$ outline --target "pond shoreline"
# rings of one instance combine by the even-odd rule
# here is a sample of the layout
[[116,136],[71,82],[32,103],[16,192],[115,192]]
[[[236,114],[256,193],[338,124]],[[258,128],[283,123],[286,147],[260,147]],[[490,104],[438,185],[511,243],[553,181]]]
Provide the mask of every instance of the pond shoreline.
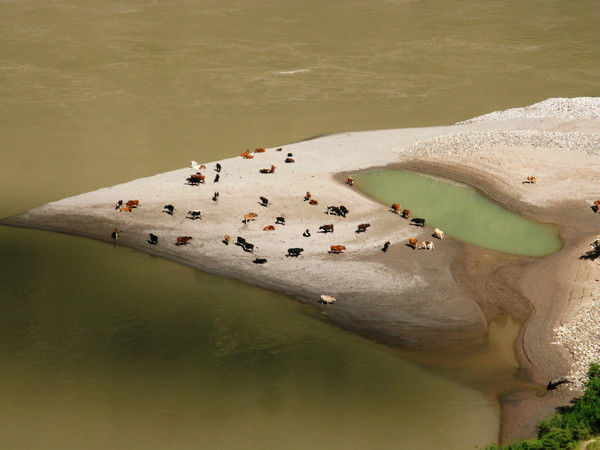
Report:
[[[509,130],[529,128],[546,133],[562,132],[576,122],[550,117],[546,120],[530,119],[474,123],[440,127],[344,133],[289,145],[279,154],[272,148],[248,161],[239,157],[220,161],[223,167],[219,185],[188,186],[184,183],[192,169],[181,169],[51,203],[0,223],[82,235],[111,243],[110,232],[117,226],[121,232],[118,243],[210,272],[272,289],[317,307],[320,294],[331,294],[338,300],[327,312],[332,323],[389,344],[414,347],[457,349],[461,352],[484,342],[493,308],[481,308],[479,295],[487,286],[477,287],[478,253],[463,253],[466,245],[449,237],[441,241],[434,252],[411,250],[406,245],[409,236],[427,240],[432,230],[413,227],[383,206],[341,182],[338,174],[376,168],[409,165],[438,171],[442,175],[480,189],[497,202],[524,216],[561,225],[564,248],[559,252],[518,265],[502,258],[485,270],[520,267],[518,273],[503,274],[488,294],[496,294],[502,281],[523,298],[502,306],[522,318],[527,301],[534,310],[522,330],[516,352],[524,374],[540,386],[569,369],[569,356],[558,347],[551,347],[553,327],[576,309],[583,299],[565,299],[582,264],[577,258],[593,230],[594,217],[587,202],[596,195],[594,177],[600,167],[597,156],[539,147],[492,146],[473,153],[424,152],[413,149],[420,142],[461,131],[487,132],[491,129]],[[544,396],[540,403],[529,393],[513,412],[509,407],[514,397],[503,399],[502,441],[531,434],[535,414],[545,414],[551,399],[567,400],[572,393],[560,389]],[[228,247],[221,242],[225,233],[243,237],[257,246],[251,255],[231,243]],[[114,207],[116,200],[140,199],[140,208],[130,213],[119,213]],[[328,204],[344,204],[352,211],[347,219],[323,214]],[[457,281],[456,263],[473,264],[477,270]],[[272,235],[262,229],[280,215],[286,217],[286,226],[278,226]],[[186,220],[184,211],[203,208],[203,220]],[[331,222],[337,227],[333,235],[317,233],[319,225]],[[175,236],[188,235],[195,237],[188,246],[174,246]],[[327,254],[330,245],[343,243],[348,250],[342,255]],[[534,170],[539,179],[538,185],[524,186],[521,181]],[[164,203],[175,203],[178,212],[174,217],[161,213]],[[285,257],[289,247],[304,247],[302,258]],[[241,223],[244,213],[255,211],[260,215],[256,222]],[[369,222],[372,226],[367,233],[355,233],[357,223]],[[311,206],[301,198],[309,190],[320,205]],[[151,231],[161,235],[158,247],[146,242]],[[265,175],[258,170],[274,163],[277,172]],[[258,205],[258,197],[264,195],[271,201],[268,209]],[[529,409],[533,421],[514,420]],[[387,239],[393,244],[386,255],[379,250]],[[294,154],[295,164],[283,163],[287,151]],[[263,266],[251,263],[254,258],[265,257],[269,262]],[[210,202],[214,190],[222,193],[218,203]],[[301,236],[306,227],[312,230],[312,238]],[[207,173],[212,177],[213,163],[208,164]],[[576,189],[564,190],[575,182]]]

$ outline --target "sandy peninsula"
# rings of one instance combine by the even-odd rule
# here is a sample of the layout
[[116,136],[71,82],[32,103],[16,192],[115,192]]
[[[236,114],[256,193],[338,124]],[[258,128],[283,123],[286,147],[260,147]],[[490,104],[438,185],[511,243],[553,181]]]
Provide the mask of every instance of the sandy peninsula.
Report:
[[[335,296],[336,303],[327,307],[328,316],[334,324],[392,345],[431,348],[476,345],[485,340],[489,322],[502,310],[525,322],[515,350],[525,378],[544,386],[552,377],[567,376],[579,381],[585,360],[600,357],[599,351],[581,351],[593,337],[585,326],[576,331],[573,326],[595,311],[600,267],[595,262],[580,259],[598,233],[598,216],[589,208],[600,196],[598,185],[600,169],[600,98],[570,99],[550,99],[532,106],[493,113],[450,126],[343,133],[269,149],[249,159],[239,157],[204,163],[205,184],[187,185],[186,178],[196,172],[188,167],[57,201],[5,220],[2,224],[58,231],[113,242],[111,230],[120,229],[118,243],[220,275],[227,276],[280,292],[306,303],[317,305],[322,294]],[[559,225],[563,249],[542,258],[517,257],[484,250],[447,237],[431,251],[414,251],[406,245],[409,237],[431,241],[432,229],[416,227],[344,182],[346,176],[362,171],[396,166],[449,178],[473,186],[507,208],[534,220]],[[503,420],[501,439],[506,441],[531,434],[535,421],[576,394],[577,384],[574,391],[564,387],[542,396],[515,390],[502,394]],[[117,200],[139,199],[140,206],[129,213],[115,210]],[[346,218],[325,214],[327,205],[344,205],[350,211]],[[253,254],[234,244],[239,235],[255,246]],[[339,255],[328,253],[330,245],[345,245],[346,252]],[[201,220],[186,219],[188,210],[203,210]],[[317,233],[320,225],[333,223],[334,233]],[[175,246],[177,236],[192,236],[188,245]],[[293,246],[305,249],[299,257],[285,256]],[[535,186],[521,183],[530,174],[539,179]],[[365,233],[355,233],[360,222],[372,225]],[[303,198],[308,190],[319,204],[311,205]],[[244,214],[255,212],[257,219],[243,224]],[[167,203],[176,207],[173,216],[162,211]],[[214,182],[216,162],[222,166],[218,183]],[[150,232],[158,236],[158,245],[148,243]],[[388,253],[380,251],[386,240],[391,243]],[[259,173],[272,165],[277,166],[273,173]],[[267,207],[260,205],[260,195],[269,199]],[[285,217],[285,225],[274,224],[278,216]],[[222,242],[225,234],[233,238],[228,246]],[[284,163],[288,153],[292,153],[293,163]],[[265,264],[252,263],[257,258],[267,259]],[[274,231],[262,231],[268,225],[275,225]],[[218,190],[219,201],[211,200]],[[311,237],[302,235],[309,228]]]

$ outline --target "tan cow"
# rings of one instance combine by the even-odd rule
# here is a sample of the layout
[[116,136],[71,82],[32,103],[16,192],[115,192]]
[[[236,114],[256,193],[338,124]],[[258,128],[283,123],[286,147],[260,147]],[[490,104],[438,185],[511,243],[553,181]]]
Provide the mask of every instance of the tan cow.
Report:
[[181,237],[177,237],[175,245],[179,246],[180,245],[185,245],[193,238],[190,236],[179,236]]
[[255,153],[261,153],[265,152],[265,149],[263,148],[256,148],[255,151]]
[[244,219],[243,222],[246,223],[247,223],[252,220],[256,220],[255,219],[258,215],[255,213],[251,212],[244,215]]
[[275,229],[274,225],[268,225],[263,228],[263,231],[274,231]]
[[536,177],[534,176],[527,176],[527,182],[531,184],[535,184],[537,181]]
[[131,208],[135,208],[139,207],[139,200],[128,200],[125,205],[131,207]]
[[132,207],[130,206],[125,206],[121,207],[119,211],[122,212],[130,212],[132,211]]
[[414,237],[410,237],[409,240],[409,246],[410,246],[414,249],[416,249],[418,247],[419,243],[418,239]]
[[398,203],[394,203],[391,205],[391,209],[394,213],[398,214],[401,208],[401,207]]
[[265,174],[274,173],[276,166],[272,165],[271,166],[271,167],[267,169],[264,168],[259,170],[259,172]]
[[442,239],[444,239],[444,233],[441,229],[437,228],[435,228],[433,232],[434,237],[435,237],[441,240]]
[[222,242],[226,245],[230,245],[229,244],[231,240],[231,238],[227,233],[226,235],[225,233],[224,238]]
[[347,177],[346,182],[349,186],[353,186],[354,185],[354,181],[352,177]]
[[255,157],[249,152],[251,151],[247,150],[240,155],[245,159],[251,159]]

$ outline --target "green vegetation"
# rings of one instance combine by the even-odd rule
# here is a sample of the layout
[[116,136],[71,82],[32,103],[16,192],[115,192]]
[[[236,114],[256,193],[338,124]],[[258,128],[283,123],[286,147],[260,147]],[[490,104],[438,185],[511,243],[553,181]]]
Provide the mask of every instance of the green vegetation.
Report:
[[588,381],[583,395],[572,402],[571,406],[559,408],[556,413],[539,424],[537,428],[537,439],[516,442],[505,446],[489,446],[489,450],[499,449],[506,450],[523,450],[579,448],[588,450],[600,448],[599,439],[592,439],[595,435],[600,435],[600,363],[592,363],[588,370]]

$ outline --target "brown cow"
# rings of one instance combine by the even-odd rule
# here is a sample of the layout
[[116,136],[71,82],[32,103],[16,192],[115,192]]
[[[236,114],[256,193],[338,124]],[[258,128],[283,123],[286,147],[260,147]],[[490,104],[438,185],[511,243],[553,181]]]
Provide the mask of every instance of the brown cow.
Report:
[[274,172],[276,167],[274,165],[270,165],[272,166],[268,169],[264,169],[264,168],[259,170],[260,173],[267,174],[272,173]]
[[293,163],[296,161],[292,158],[288,158],[290,157],[286,158],[284,162],[287,163]]
[[534,184],[538,181],[537,180],[535,176],[527,176],[527,183]]
[[309,202],[310,205],[317,205],[318,203],[318,201],[314,199],[310,199]]
[[408,219],[410,216],[410,210],[406,209],[404,209],[402,213],[402,217],[403,217]]
[[269,200],[265,197],[261,196],[259,197],[260,201],[260,204],[263,206],[267,207],[269,202]]
[[370,225],[369,223],[361,223],[363,224],[359,224],[357,228],[356,233],[365,232]]
[[263,231],[274,231],[275,229],[274,225],[268,225],[263,228]]
[[278,152],[282,151],[282,148],[278,148],[274,151],[278,151]]
[[130,212],[132,211],[132,207],[130,206],[124,206],[120,208],[120,212]]
[[126,206],[130,206],[131,208],[135,208],[139,207],[139,200],[130,200],[126,202]]
[[175,245],[177,246],[181,245],[185,245],[193,238],[189,236],[180,236],[179,238],[178,236]]
[[329,253],[332,254],[339,254],[343,253],[346,249],[346,247],[342,245],[332,245],[331,244]]
[[247,150],[240,155],[245,159],[252,159],[254,156],[249,152],[251,151]]
[[118,228],[114,228],[111,234],[111,236],[115,241],[118,240],[119,236],[119,232]]
[[224,238],[222,242],[226,245],[230,245],[229,244],[231,240],[231,238],[227,233],[226,235],[225,233]]
[[256,148],[255,151],[255,153],[261,153],[265,152],[265,149],[263,148]]
[[255,219],[257,216],[257,214],[252,212],[244,215],[244,218],[243,222],[246,223],[247,223],[252,220],[256,220]]
[[323,233],[334,232],[334,224],[327,224],[319,227],[319,230],[323,232]]
[[401,208],[401,207],[398,203],[394,203],[391,205],[391,209],[394,213],[398,214]]
[[410,237],[409,240],[409,246],[410,246],[414,249],[416,249],[418,247],[419,243],[418,239],[417,239],[414,237]]
[[311,196],[311,193],[308,191],[307,191],[304,197],[304,201],[306,201],[310,200]]
[[346,182],[349,186],[353,186],[354,185],[354,181],[352,177],[347,177]]

